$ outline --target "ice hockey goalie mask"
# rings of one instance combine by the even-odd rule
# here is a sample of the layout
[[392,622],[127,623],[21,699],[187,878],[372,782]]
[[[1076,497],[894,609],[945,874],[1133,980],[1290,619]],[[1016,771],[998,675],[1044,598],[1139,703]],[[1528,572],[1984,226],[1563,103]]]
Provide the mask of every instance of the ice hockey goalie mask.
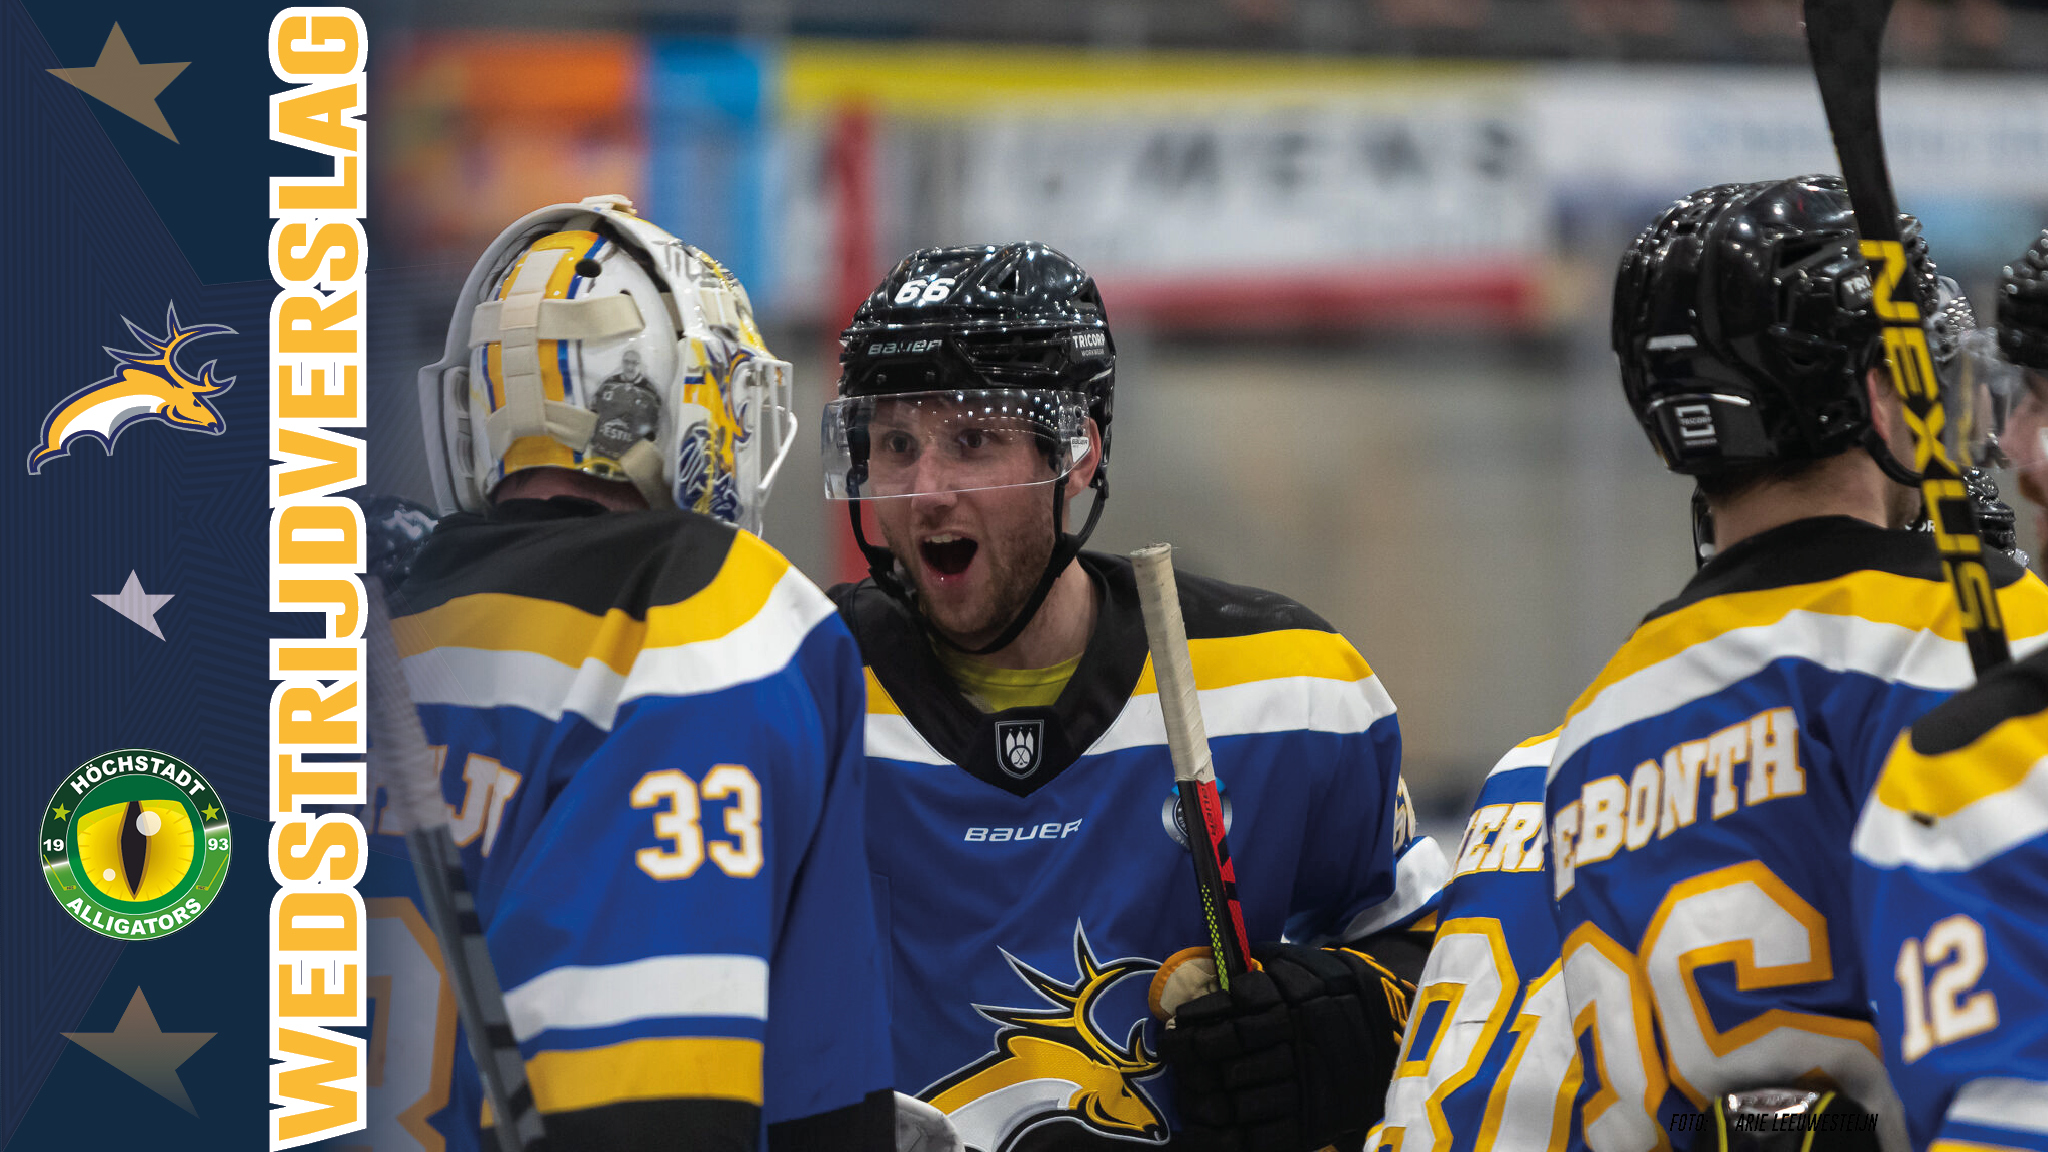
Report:
[[437,500],[443,513],[483,510],[495,485],[514,472],[545,467],[569,469],[637,488],[650,507],[692,509],[758,533],[768,492],[795,435],[791,366],[767,352],[743,286],[712,258],[634,215],[623,197],[608,196],[541,209],[507,228],[472,269],[452,319],[443,358],[419,374]]

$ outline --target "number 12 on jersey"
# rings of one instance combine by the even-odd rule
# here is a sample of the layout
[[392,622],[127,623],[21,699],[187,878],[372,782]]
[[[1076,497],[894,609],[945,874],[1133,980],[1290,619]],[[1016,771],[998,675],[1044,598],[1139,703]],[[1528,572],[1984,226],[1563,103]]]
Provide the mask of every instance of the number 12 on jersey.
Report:
[[1997,1028],[1998,1012],[1995,997],[1988,989],[1971,992],[1988,965],[1984,929],[1973,918],[1959,913],[1934,923],[1923,938],[1903,941],[1894,971],[1903,1002],[1904,1027],[1901,1044],[1901,1058],[1910,1065],[1933,1049]]

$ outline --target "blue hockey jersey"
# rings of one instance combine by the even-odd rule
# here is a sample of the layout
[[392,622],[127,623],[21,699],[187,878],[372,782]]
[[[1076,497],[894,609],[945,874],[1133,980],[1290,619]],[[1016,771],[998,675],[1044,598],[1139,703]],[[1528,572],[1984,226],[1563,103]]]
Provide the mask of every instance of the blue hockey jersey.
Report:
[[[1698,572],[1681,597],[1650,614],[1570,709],[1546,789],[1563,971],[1589,1085],[1583,1123],[1588,1144],[1602,1152],[1693,1146],[1693,1115],[1718,1093],[1824,1077],[1878,1115],[1885,1148],[1905,1148],[1899,1104],[1882,1067],[1850,908],[1850,837],[1858,814],[1899,731],[1971,678],[1955,607],[1930,538],[1835,516],[1789,523],[1729,547]],[[1999,556],[1990,567],[2015,639],[2037,638],[2048,624],[2048,588]]]
[[[1177,823],[1171,763],[1129,561],[1086,553],[1081,561],[1101,596],[1096,630],[1056,704],[984,713],[962,698],[915,619],[870,584],[834,590],[870,665],[868,719],[870,864],[886,941],[899,1089],[919,1095],[950,1115],[968,1147],[988,1152],[1116,1147],[1120,1141],[1163,1142],[1171,1130],[1170,1092],[1148,1036],[1147,987],[1162,958],[1206,941],[1183,829]],[[1286,598],[1182,574],[1178,587],[1248,928],[1253,940],[1348,941],[1403,927],[1426,914],[1447,870],[1435,843],[1414,837],[1401,797],[1398,728],[1392,703],[1357,650],[1318,618]]]
[[[601,513],[584,501],[510,501],[485,516],[454,516],[437,527],[396,598],[394,629],[410,688],[439,763],[443,793],[536,1101],[553,1143],[573,1147],[753,1147],[804,1148],[891,1148],[890,1065],[873,909],[865,876],[861,678],[853,643],[825,596],[763,542],[706,518],[683,512]],[[480,1087],[408,875],[368,900],[373,1029],[372,1148],[491,1149]]]
[[1901,1096],[1913,1146],[1958,1152],[1984,1148],[2048,1149],[2048,653],[2000,670],[1921,718],[1897,744],[1856,829],[1857,893],[1865,956],[1887,1064]]
[[1453,862],[1453,875],[1439,906],[1436,938],[1426,963],[1388,1096],[1386,1118],[1366,1146],[1396,1152],[1506,1152],[1557,1152],[1582,1146],[1576,1103],[1585,1088],[1559,961],[1559,941],[1552,913],[1544,809],[1545,780],[1559,731],[1523,742],[1503,756],[1487,777]]

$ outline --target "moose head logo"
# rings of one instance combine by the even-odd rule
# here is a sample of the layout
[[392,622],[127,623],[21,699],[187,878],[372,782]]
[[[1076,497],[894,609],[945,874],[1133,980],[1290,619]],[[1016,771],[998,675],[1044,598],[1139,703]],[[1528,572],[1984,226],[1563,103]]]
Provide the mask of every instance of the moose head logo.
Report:
[[1090,1015],[1094,1003],[1121,979],[1156,972],[1158,962],[1134,957],[1098,965],[1079,923],[1073,940],[1077,977],[1071,984],[1040,972],[1005,952],[1012,970],[1053,1007],[1027,1010],[976,1005],[978,1012],[999,1024],[994,1051],[927,1088],[920,1096],[949,1115],[965,1147],[983,1152],[1011,1152],[1028,1130],[1053,1122],[1079,1124],[1101,1137],[1160,1144],[1168,1138],[1166,1121],[1139,1082],[1160,1074],[1161,1064],[1143,1045],[1143,1018],[1133,1023],[1126,1042],[1120,1045],[1100,1030]]
[[215,377],[213,360],[205,363],[195,381],[178,366],[177,355],[190,342],[210,335],[235,334],[234,330],[219,324],[180,325],[173,305],[167,308],[165,336],[157,337],[123,316],[127,329],[150,350],[136,353],[106,347],[105,351],[116,361],[117,373],[73,393],[49,412],[43,423],[40,441],[27,460],[28,472],[37,475],[48,460],[68,455],[74,442],[87,437],[97,440],[110,455],[119,436],[134,424],[153,419],[181,429],[218,435],[224,431],[224,420],[209,398],[228,389],[234,377]]

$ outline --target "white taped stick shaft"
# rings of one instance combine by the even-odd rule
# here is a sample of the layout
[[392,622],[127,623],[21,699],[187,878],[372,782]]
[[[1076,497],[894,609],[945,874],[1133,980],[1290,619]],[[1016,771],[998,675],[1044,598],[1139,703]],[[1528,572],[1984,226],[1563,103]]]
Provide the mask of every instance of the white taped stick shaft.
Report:
[[367,604],[365,632],[368,687],[369,767],[371,778],[387,787],[390,806],[403,818],[405,830],[429,830],[447,824],[448,818],[432,756],[400,663],[381,581],[372,576],[364,580]]
[[1171,559],[1171,546],[1163,543],[1144,546],[1131,554],[1156,684],[1176,780],[1213,781],[1214,771],[1201,714]]

